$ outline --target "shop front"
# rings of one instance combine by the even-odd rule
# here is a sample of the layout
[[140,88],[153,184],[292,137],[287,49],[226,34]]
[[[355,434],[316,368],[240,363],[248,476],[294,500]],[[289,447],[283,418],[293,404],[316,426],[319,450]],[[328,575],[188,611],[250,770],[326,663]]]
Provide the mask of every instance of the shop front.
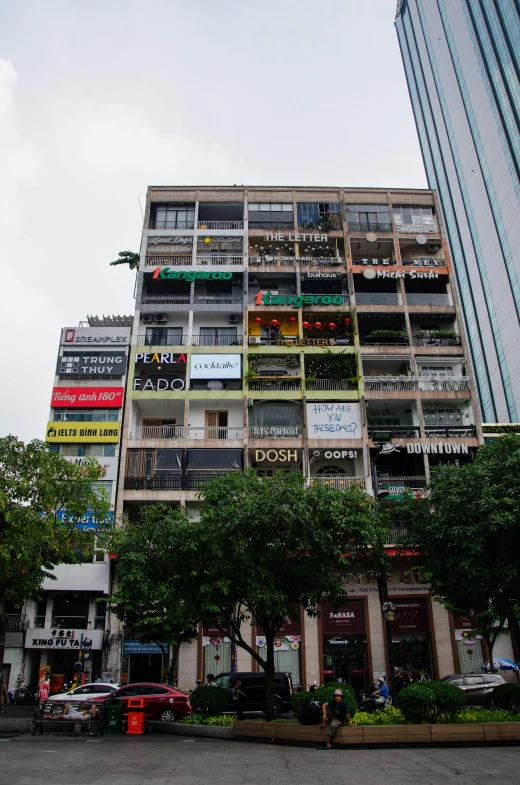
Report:
[[355,691],[367,689],[369,681],[369,668],[364,599],[345,601],[336,610],[330,603],[323,603],[321,611],[323,659],[323,682],[327,683],[341,680],[353,687]]
[[[275,637],[274,644],[274,657],[275,671],[290,673],[294,689],[301,684],[301,649],[300,616],[299,609],[295,607],[295,616],[298,618],[286,617],[285,623],[278,631]],[[266,657],[266,642],[262,630],[257,630],[256,643],[258,653],[264,658]]]
[[28,671],[32,674],[38,673],[41,667],[45,667],[51,678],[51,693],[59,692],[64,684],[72,682],[76,675],[75,664],[82,661],[82,669],[80,678],[83,683],[94,679],[94,676],[101,675],[103,632],[99,630],[55,628],[50,629],[36,628],[29,628],[26,633],[25,649],[29,651]]
[[169,643],[160,644],[155,642],[143,643],[138,640],[128,639],[123,641],[123,654],[121,672],[121,683],[150,682],[161,683],[166,680],[169,661]]
[[454,617],[454,630],[456,647],[459,663],[459,667],[458,672],[462,673],[481,672],[481,667],[488,658],[485,654],[484,646],[484,642],[481,636],[475,636],[473,632],[473,625],[471,619],[467,617]]
[[428,599],[424,597],[415,598],[408,597],[404,600],[397,600],[390,598],[394,605],[394,619],[391,623],[393,656],[398,688],[405,686],[412,681],[435,678],[432,657],[432,645],[428,603]]
[[205,683],[208,673],[217,675],[220,673],[232,671],[232,642],[216,627],[208,626],[203,628],[202,635],[203,669],[202,677]]

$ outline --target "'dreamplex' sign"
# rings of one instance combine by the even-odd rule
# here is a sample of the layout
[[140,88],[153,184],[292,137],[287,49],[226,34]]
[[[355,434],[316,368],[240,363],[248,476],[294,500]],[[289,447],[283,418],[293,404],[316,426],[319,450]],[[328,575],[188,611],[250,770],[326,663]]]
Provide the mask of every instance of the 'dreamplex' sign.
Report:
[[198,355],[191,355],[190,372],[191,379],[241,379],[241,355],[235,354],[200,354]]
[[61,335],[61,344],[66,345],[71,344],[80,345],[84,344],[105,345],[124,345],[129,344],[131,328],[108,327],[97,327],[95,328],[63,328]]
[[307,410],[308,435],[310,439],[361,438],[361,416],[359,403],[346,403],[332,402],[330,403],[307,403]]

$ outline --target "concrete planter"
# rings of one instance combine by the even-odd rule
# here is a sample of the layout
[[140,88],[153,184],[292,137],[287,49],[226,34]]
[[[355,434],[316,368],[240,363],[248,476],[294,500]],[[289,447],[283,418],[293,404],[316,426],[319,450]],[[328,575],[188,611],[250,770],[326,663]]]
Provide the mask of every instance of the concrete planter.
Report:
[[161,722],[150,722],[150,730],[154,733],[168,733],[174,735],[229,739],[233,739],[233,727],[226,727],[199,725],[190,725],[177,723]]
[[0,718],[0,735],[14,733],[29,733],[32,729],[32,718]]

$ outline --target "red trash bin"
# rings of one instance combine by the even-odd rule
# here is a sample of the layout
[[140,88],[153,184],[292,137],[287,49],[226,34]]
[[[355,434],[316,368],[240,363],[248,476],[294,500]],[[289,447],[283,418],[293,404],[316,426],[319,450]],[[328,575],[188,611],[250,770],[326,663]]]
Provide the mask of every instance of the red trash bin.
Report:
[[145,712],[145,700],[138,698],[129,698],[128,703],[128,711],[127,734],[133,735],[144,734]]

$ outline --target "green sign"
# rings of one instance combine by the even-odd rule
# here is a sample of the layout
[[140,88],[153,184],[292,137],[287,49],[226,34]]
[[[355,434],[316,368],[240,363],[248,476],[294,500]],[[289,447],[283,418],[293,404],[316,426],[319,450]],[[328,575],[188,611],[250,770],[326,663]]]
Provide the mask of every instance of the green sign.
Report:
[[294,308],[300,308],[305,305],[343,305],[346,299],[341,295],[274,295],[270,292],[264,293],[259,291],[256,296],[255,305],[269,305],[273,306],[290,305]]
[[175,270],[168,267],[159,267],[154,269],[153,275],[153,279],[175,279],[191,281],[198,280],[228,280],[232,278],[232,272],[212,271],[184,270]]

